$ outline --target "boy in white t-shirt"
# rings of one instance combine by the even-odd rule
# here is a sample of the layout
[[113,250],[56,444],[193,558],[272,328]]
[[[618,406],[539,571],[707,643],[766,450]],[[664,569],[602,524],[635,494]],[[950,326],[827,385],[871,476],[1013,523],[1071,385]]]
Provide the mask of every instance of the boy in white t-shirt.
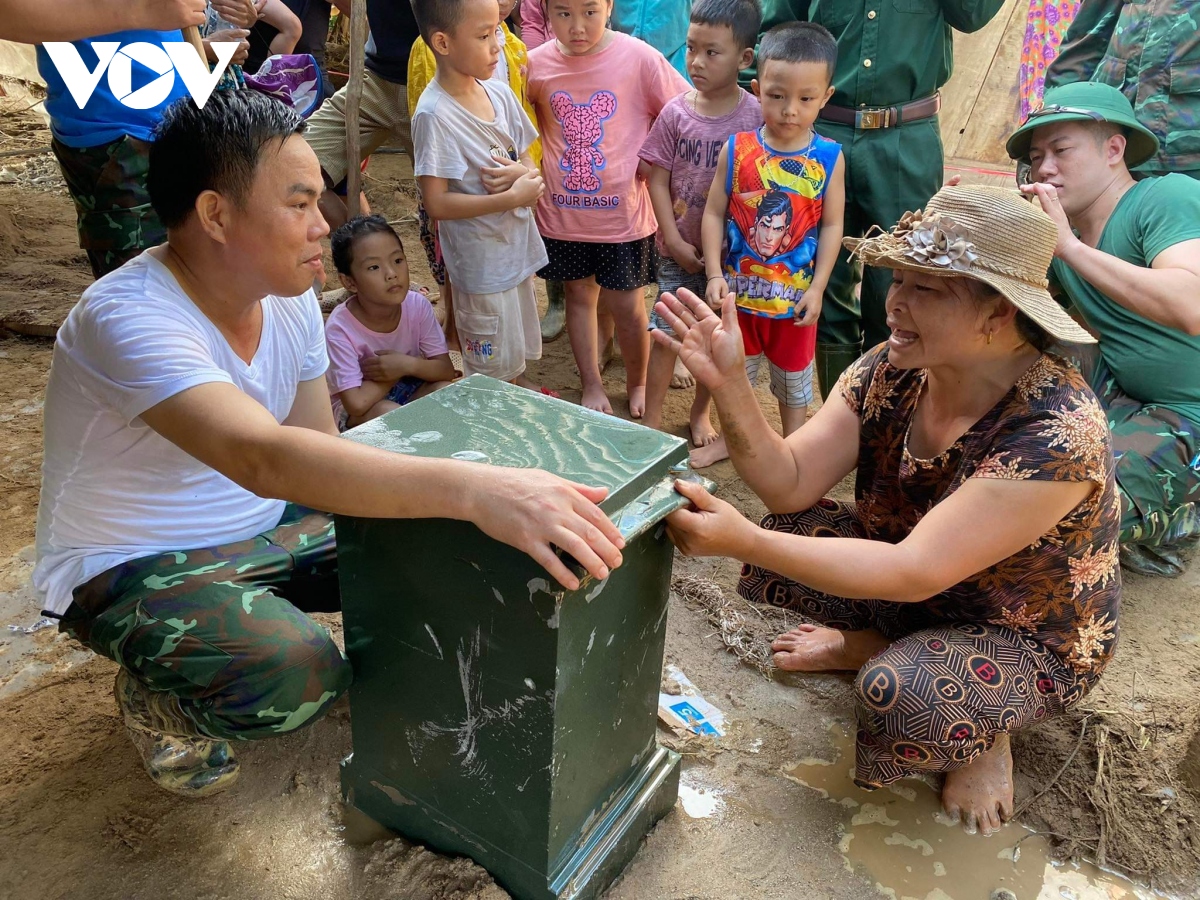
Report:
[[526,361],[541,358],[541,334],[532,277],[548,260],[531,211],[544,187],[529,152],[538,134],[512,91],[491,79],[501,53],[495,36],[500,14],[496,0],[415,0],[414,9],[424,40],[437,57],[436,76],[423,93],[412,118],[415,158],[414,168],[426,210],[437,223],[447,271],[455,287],[453,312],[462,352],[464,374],[480,373],[535,389],[541,389],[524,376]]
[[333,261],[344,287],[354,294],[330,313],[325,329],[330,365],[326,374],[339,431],[373,419],[448,384],[456,376],[444,336],[427,297],[410,289],[408,266],[401,240],[382,215],[358,216],[339,228],[331,238]]

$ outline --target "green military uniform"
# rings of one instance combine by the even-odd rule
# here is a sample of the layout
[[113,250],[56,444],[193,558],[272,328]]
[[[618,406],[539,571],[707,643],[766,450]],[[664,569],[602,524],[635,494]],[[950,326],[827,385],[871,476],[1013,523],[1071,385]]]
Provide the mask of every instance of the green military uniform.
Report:
[[127,135],[113,142],[93,147],[69,147],[56,139],[52,140],[52,149],[59,162],[68,190],[76,206],[80,246],[85,250],[95,278],[99,278],[140,254],[143,250],[166,241],[166,230],[151,205],[146,183],[150,144]]
[[[1105,410],[1111,431],[1121,512],[1120,551],[1121,564],[1144,574],[1179,575],[1185,567],[1184,554],[1200,541],[1200,338],[1150,319],[1115,302],[1057,257],[1048,272],[1053,292],[1063,296],[1099,339],[1096,348],[1065,348],[1084,373]],[[1095,248],[1138,267],[1149,268],[1160,254],[1182,243],[1200,240],[1200,182],[1179,174],[1143,178],[1119,196]],[[1071,120],[1086,123],[1098,119],[1122,126],[1126,135],[1125,164],[1129,169],[1156,158],[1161,146],[1157,137],[1136,117],[1129,99],[1113,86],[1083,80],[1047,90],[1043,108],[1029,116],[1007,141],[1006,149],[1012,159],[1027,158],[1036,130]]]
[[[895,107],[932,97],[949,79],[953,64],[952,28],[969,33],[984,27],[1003,5],[1003,0],[814,0],[811,5],[803,0],[764,0],[764,30],[789,19],[807,19],[828,28],[838,42],[839,57],[833,80],[835,92],[829,106],[855,110]],[[863,236],[872,226],[891,227],[906,211],[922,208],[943,183],[943,154],[937,115],[913,120],[899,115],[899,124],[871,129],[832,122],[823,115],[816,128],[821,134],[842,144],[846,165],[845,236]],[[869,347],[887,339],[885,300],[892,273],[874,268],[866,272],[843,251],[831,277],[818,327],[818,374],[824,391],[861,352],[864,334]],[[861,303],[855,288],[861,279]]]
[[1137,119],[1158,137],[1161,146],[1157,155],[1134,171],[1135,176],[1180,172],[1200,179],[1200,10],[1194,0],[1156,0],[1134,3],[1123,0],[1085,0],[1067,33],[1063,47],[1046,74],[1046,89],[1089,79],[1121,89],[1133,105]]

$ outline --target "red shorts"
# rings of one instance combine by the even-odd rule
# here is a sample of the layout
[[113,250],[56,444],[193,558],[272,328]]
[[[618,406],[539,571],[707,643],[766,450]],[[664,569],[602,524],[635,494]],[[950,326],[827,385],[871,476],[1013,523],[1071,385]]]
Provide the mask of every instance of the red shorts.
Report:
[[774,319],[751,314],[739,309],[737,313],[746,356],[750,357],[765,354],[768,361],[786,372],[802,372],[814,361],[817,332],[816,325],[797,326],[793,317]]

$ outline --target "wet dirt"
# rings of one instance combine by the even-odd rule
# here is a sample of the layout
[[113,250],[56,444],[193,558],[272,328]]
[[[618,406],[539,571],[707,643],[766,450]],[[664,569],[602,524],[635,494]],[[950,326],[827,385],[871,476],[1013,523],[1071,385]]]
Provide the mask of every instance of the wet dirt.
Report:
[[[2,627],[35,623],[39,611],[28,584],[41,460],[41,404],[51,358],[51,342],[0,334],[0,849],[0,898],[380,898],[495,900],[507,896],[479,867],[418,848],[349,815],[338,797],[337,764],[351,748],[346,704],[305,732],[240,748],[244,773],[233,792],[190,804],[155,789],[145,777],[117,719],[110,689],[115,668],[48,629],[25,635]],[[849,716],[852,697],[847,679],[831,676],[765,678],[727,654],[703,615],[672,596],[668,620],[667,655],[726,716],[729,733],[718,741],[698,742],[661,735],[684,753],[685,800],[648,836],[636,858],[607,895],[611,900],[715,900],[719,898],[864,900],[879,896],[870,858],[847,864],[839,847],[848,811],[787,778],[784,770],[803,758],[834,759],[836,743],[825,724]],[[1200,676],[1200,571],[1175,581],[1126,577],[1122,645],[1099,687],[1084,703],[1093,719],[1079,747],[1079,714],[1048,723],[1014,738],[1017,802],[1046,791],[1024,816],[1027,824],[1057,835],[1053,852],[1094,856],[1103,830],[1108,861],[1185,897],[1200,897],[1200,810],[1189,748],[1200,739],[1194,686]],[[35,309],[41,321],[60,321],[92,279],[74,232],[74,208],[64,195],[0,184],[0,312]],[[398,224],[417,283],[431,284],[416,232],[409,172],[402,156],[377,155],[368,171],[367,190],[374,206]],[[574,402],[581,396],[566,338],[548,345],[530,375]],[[707,470],[722,496],[754,519],[765,511],[727,462]],[[731,591],[739,568],[734,562],[676,559],[676,574],[708,578]],[[663,417],[668,431],[685,437],[690,391],[670,391]],[[609,368],[605,381],[619,415],[628,415],[620,363]],[[942,890],[957,900],[988,896],[958,890],[950,858]],[[926,859],[909,846],[882,844],[889,859]],[[970,837],[994,856],[1003,842]],[[1064,882],[1055,898],[1084,897]],[[1071,763],[1051,787],[1053,776],[1074,751]],[[338,633],[337,615],[319,618]],[[776,415],[763,384],[764,408]]]
[[1156,895],[1117,875],[1088,864],[1056,863],[1048,838],[1012,822],[991,836],[970,835],[943,814],[936,790],[922,780],[905,780],[876,791],[865,791],[853,783],[854,740],[852,726],[835,723],[829,727],[834,753],[832,759],[808,758],[783,769],[788,778],[812,790],[842,811],[840,850],[849,868],[861,867],[875,882],[878,889],[895,900],[965,900],[992,896],[1005,889],[1017,898],[1089,900],[1149,900]]

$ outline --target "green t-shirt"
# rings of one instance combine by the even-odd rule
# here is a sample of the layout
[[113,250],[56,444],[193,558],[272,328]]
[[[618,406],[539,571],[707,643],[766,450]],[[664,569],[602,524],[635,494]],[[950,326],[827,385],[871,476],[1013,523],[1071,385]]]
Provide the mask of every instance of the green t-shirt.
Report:
[[[1170,409],[1196,423],[1200,423],[1200,340],[1126,309],[1092,286],[1059,259],[1054,259],[1051,273],[1089,326],[1100,335],[1099,351],[1120,388],[1134,400]],[[1135,265],[1148,268],[1160,253],[1181,242],[1200,238],[1200,182],[1179,173],[1140,180],[1120,199],[1104,229],[1097,249]]]

